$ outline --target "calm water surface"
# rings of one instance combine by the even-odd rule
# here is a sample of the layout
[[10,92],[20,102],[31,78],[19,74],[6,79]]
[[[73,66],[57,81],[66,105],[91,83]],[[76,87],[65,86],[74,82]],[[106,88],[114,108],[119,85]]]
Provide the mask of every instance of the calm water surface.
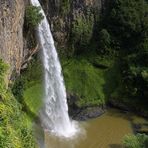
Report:
[[127,134],[132,134],[133,132],[133,126],[137,124],[141,124],[142,125],[148,123],[145,119],[136,116],[128,113],[123,113],[118,110],[110,109],[105,114],[100,117],[84,122],[79,123],[83,130],[80,133],[76,138],[70,139],[64,139],[60,138],[60,139],[52,135],[51,135],[47,132],[45,132],[44,137],[45,144],[45,148],[122,148],[122,145],[121,145],[123,137]]

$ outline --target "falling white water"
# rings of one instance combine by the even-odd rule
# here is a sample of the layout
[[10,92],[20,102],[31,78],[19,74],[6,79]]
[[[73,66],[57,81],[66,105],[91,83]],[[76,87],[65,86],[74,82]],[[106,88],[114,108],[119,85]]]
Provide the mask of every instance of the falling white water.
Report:
[[[42,56],[44,68],[44,73],[45,83],[44,81],[45,89],[45,98],[44,107],[43,111],[41,115],[42,124],[46,130],[49,130],[59,136],[69,137],[73,136],[76,132],[77,131],[74,122],[70,120],[68,113],[68,109],[66,97],[66,92],[64,84],[63,77],[61,73],[61,67],[56,50],[54,44],[54,42],[47,19],[43,10],[41,8],[41,12],[44,17],[37,29],[38,36],[42,50],[43,50],[43,56]],[[41,6],[38,0],[31,0],[32,5],[35,6]]]

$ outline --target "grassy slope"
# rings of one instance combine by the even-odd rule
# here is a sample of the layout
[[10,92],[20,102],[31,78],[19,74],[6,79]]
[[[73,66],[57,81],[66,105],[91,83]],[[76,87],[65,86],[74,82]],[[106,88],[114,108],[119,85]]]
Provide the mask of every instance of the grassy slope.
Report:
[[0,147],[3,148],[33,148],[35,147],[35,143],[33,138],[32,129],[32,124],[30,119],[26,113],[21,110],[21,104],[19,104],[12,94],[10,90],[6,88],[4,80],[4,78],[6,71],[4,70],[5,64],[3,64],[0,60]]
[[43,81],[42,72],[42,66],[40,60],[36,60],[31,62],[27,70],[24,72],[22,76],[24,77],[25,81],[25,88],[23,92],[23,96],[25,103],[31,112],[37,115],[38,112],[42,105],[43,93],[43,87],[42,82],[43,84],[42,79]]
[[135,111],[139,111],[144,114],[146,115],[148,113],[147,104],[143,101],[142,101],[138,98],[132,98],[125,93],[125,89],[123,85],[123,79],[121,75],[120,59],[113,57],[115,56],[108,55],[104,56],[96,55],[91,55],[90,53],[90,55],[78,57],[67,59],[63,58],[62,60],[63,72],[65,80],[66,88],[69,93],[77,95],[79,99],[76,101],[77,105],[82,107],[85,106],[89,106],[100,105],[110,101],[115,105],[121,107],[128,108]]
[[[66,86],[69,93],[76,94],[79,98],[78,102],[76,103],[80,106],[86,106],[101,105],[105,103],[109,97],[109,95],[113,92],[115,87],[118,85],[115,81],[117,77],[116,75],[117,71],[117,66],[114,62],[113,58],[107,59],[96,56],[92,57],[90,56],[84,57],[86,56],[82,57],[69,59],[62,59],[63,70]],[[94,64],[91,64],[95,62],[97,64],[102,65],[109,68],[96,67]]]
[[29,107],[30,111],[36,114],[38,114],[36,113],[40,110],[38,109],[41,108],[42,104],[42,96],[43,98],[42,91],[42,85],[37,83],[38,84],[34,84],[32,87],[28,87],[24,92],[24,99],[26,103],[27,106]]
[[80,97],[81,98],[78,102],[79,105],[90,105],[103,104],[105,97],[103,92],[102,94],[104,82],[103,75],[103,71],[94,68],[88,61],[80,59],[81,60],[77,60],[73,59],[73,60],[66,61],[66,66],[64,66],[64,75],[66,84],[68,91],[73,93]]

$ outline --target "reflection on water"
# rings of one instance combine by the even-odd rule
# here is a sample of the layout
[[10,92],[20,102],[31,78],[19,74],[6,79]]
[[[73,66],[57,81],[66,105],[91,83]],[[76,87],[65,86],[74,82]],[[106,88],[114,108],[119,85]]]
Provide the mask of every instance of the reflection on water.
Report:
[[85,135],[83,130],[78,136],[73,138],[74,139],[64,139],[60,138],[60,139],[52,135],[47,132],[44,133],[45,148],[122,148],[122,145],[121,145],[123,137],[127,134],[132,134],[133,132],[133,127],[136,125],[147,125],[148,123],[145,119],[136,116],[128,113],[121,113],[121,112],[117,110],[112,109],[100,117],[95,119],[90,120],[86,122],[81,122],[80,124],[85,130]]

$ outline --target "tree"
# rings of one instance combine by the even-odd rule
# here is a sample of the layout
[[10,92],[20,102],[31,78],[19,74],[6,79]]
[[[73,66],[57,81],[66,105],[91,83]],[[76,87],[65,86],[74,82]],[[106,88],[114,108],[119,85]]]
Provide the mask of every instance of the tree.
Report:
[[106,29],[102,29],[100,32],[99,37],[100,38],[99,41],[99,46],[101,51],[103,52],[107,51],[110,47],[110,41],[111,43],[110,35]]
[[27,28],[32,29],[36,27],[41,21],[44,17],[43,16],[41,12],[40,13],[41,8],[40,7],[32,6],[27,6],[25,14],[25,21]]
[[104,18],[107,28],[112,34],[114,36],[120,41],[121,45],[127,48],[128,47],[132,47],[135,45],[139,44],[148,34],[148,7],[147,3],[143,0],[112,0],[110,3],[108,11],[105,17]]

